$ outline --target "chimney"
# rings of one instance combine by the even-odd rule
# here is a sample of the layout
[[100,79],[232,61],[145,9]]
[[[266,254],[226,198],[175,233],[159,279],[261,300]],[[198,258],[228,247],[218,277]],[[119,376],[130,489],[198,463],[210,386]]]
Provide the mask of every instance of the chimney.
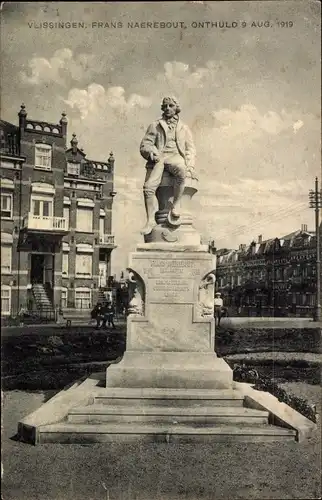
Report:
[[77,152],[78,145],[78,141],[75,133],[73,133],[72,136],[72,140],[70,141],[72,152],[75,155]]
[[113,173],[115,160],[113,153],[114,152],[110,152],[110,154],[108,160],[109,169],[109,173]]
[[261,244],[263,240],[262,239],[262,235],[259,235],[258,238],[258,244]]
[[66,117],[66,113],[64,112],[63,112],[59,124],[60,122],[62,134],[63,138],[64,137],[66,143],[67,130],[67,127],[68,121]]
[[20,135],[22,136],[26,126],[27,111],[26,113],[24,102],[21,104],[21,108],[18,114],[19,118],[19,123]]
[[239,247],[240,252],[241,251],[245,251],[246,249],[246,244],[240,244]]
[[303,231],[307,232],[307,224],[302,224],[301,227],[301,231]]

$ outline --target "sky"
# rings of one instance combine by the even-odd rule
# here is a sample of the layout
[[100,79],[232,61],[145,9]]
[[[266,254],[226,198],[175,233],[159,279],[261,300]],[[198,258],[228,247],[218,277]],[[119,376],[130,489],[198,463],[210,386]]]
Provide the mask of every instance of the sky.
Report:
[[[290,233],[305,224],[314,229],[314,212],[308,208],[308,191],[314,187],[315,176],[321,176],[320,149],[321,124],[320,33],[320,1],[287,1],[156,2],[20,2],[3,2],[1,22],[1,114],[3,119],[16,123],[21,102],[25,103],[29,118],[58,123],[62,110],[68,114],[68,142],[74,132],[89,159],[106,161],[111,150],[115,157],[115,192],[113,215],[113,229],[118,247],[112,253],[112,273],[117,275],[127,267],[127,256],[142,240],[140,233],[145,221],[142,187],[145,175],[145,162],[139,152],[139,144],[150,122],[160,117],[160,106],[163,95],[174,95],[179,99],[182,111],[180,117],[192,130],[197,151],[196,172],[199,179],[199,189],[192,201],[193,222],[205,241],[214,240],[217,248],[237,248],[242,243],[248,244],[260,234],[265,239]],[[82,28],[45,28],[41,23],[84,23]],[[166,27],[131,27],[137,22],[171,23]],[[224,23],[222,28],[209,25],[220,21]],[[260,26],[265,20],[270,26]],[[120,27],[111,27],[112,21]]]

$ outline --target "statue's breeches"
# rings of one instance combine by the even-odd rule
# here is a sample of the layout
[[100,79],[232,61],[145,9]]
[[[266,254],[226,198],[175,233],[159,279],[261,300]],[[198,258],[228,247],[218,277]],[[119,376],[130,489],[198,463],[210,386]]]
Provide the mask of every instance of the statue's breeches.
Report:
[[154,196],[155,193],[161,182],[164,170],[168,171],[174,178],[175,184],[178,186],[184,184],[186,173],[186,167],[184,158],[178,154],[172,155],[164,155],[160,161],[155,164],[153,168],[147,168],[146,176],[145,181],[143,187],[143,191],[146,196]]

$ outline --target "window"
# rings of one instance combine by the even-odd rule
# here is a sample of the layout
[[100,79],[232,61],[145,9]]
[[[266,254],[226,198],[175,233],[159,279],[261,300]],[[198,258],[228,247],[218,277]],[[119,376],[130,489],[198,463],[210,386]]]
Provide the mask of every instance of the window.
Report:
[[78,176],[80,173],[80,164],[78,163],[74,163],[68,162],[67,165],[67,174],[69,175],[73,175]]
[[52,217],[53,213],[53,198],[49,196],[48,197],[42,196],[32,196],[31,203],[31,211],[34,216],[39,217]]
[[68,229],[69,229],[69,222],[70,210],[69,206],[64,206],[63,213],[63,217],[64,217],[66,222],[65,223],[65,228]]
[[315,295],[311,294],[308,295],[308,300],[307,305],[312,306],[310,307],[315,306]]
[[79,253],[77,254],[76,255],[76,274],[77,276],[90,277],[92,276],[92,254]]
[[100,242],[103,242],[104,240],[104,218],[102,217],[100,217],[99,222],[99,234]]
[[68,277],[69,269],[69,253],[67,252],[63,252],[62,265],[62,275],[66,277],[67,275]]
[[95,189],[94,185],[92,184],[80,182],[78,183],[77,184],[77,189],[79,189],[85,191],[94,191]]
[[68,300],[68,292],[67,288],[62,288],[61,291],[61,306],[60,306],[62,309],[67,308]]
[[1,315],[10,315],[11,309],[11,290],[10,286],[5,285],[1,285]]
[[75,308],[78,309],[90,309],[92,304],[91,303],[91,290],[86,288],[77,288],[79,289],[75,289]]
[[50,145],[42,144],[37,144],[35,147],[35,168],[37,168],[45,170],[51,170],[52,150],[52,149]]
[[13,199],[12,194],[7,194],[1,193],[1,218],[10,219],[12,218],[12,203]]
[[93,232],[93,212],[92,208],[82,207],[78,207],[77,210],[77,219],[76,230],[80,232]]
[[9,274],[11,273],[12,259],[12,247],[9,245],[1,245],[1,273],[4,274]]

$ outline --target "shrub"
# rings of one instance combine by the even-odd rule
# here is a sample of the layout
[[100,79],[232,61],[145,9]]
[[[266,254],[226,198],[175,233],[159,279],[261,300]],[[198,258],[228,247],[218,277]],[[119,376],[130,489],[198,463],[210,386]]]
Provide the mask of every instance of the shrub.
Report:
[[288,393],[282,388],[272,379],[258,374],[257,370],[251,370],[244,365],[235,365],[233,370],[234,380],[243,382],[254,383],[253,389],[268,392],[277,398],[281,402],[286,404],[310,420],[315,423],[317,422],[315,405],[311,405],[307,400],[300,398]]
[[239,381],[250,383],[254,383],[258,380],[259,376],[258,372],[254,369],[252,369],[248,368],[244,363],[242,365],[236,364],[233,367],[233,374],[234,380]]
[[59,347],[63,345],[64,345],[64,343],[60,336],[55,335],[48,337],[48,344],[52,347]]

